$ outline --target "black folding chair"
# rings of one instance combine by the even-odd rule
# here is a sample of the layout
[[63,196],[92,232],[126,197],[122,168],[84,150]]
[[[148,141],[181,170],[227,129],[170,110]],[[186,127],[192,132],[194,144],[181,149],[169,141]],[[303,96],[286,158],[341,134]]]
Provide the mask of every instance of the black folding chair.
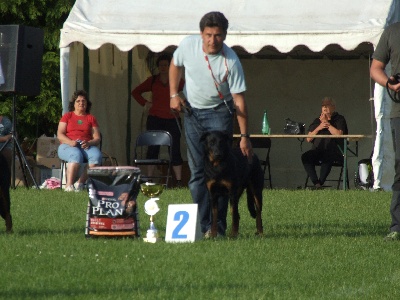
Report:
[[[269,183],[270,189],[272,189],[272,181],[270,165],[270,157],[271,143],[271,139],[269,138],[261,137],[263,138],[254,137],[250,137],[251,145],[252,143],[252,148],[255,149],[266,150],[262,152],[260,151],[256,151],[261,165],[263,170],[264,177],[264,181],[268,181]],[[238,141],[237,139],[237,146],[239,146],[240,142],[240,138]],[[265,174],[268,169],[268,175]]]
[[[269,182],[270,189],[272,189],[272,181],[270,165],[270,161],[271,139],[269,138],[260,138],[250,137],[251,144],[254,149],[264,149],[265,151],[265,155],[258,155],[259,157],[260,162],[263,168],[264,178],[264,180]],[[266,176],[266,172],[268,168],[268,176]]]
[[[325,182],[335,182],[336,185],[337,183],[337,190],[341,189],[340,188],[340,186],[343,182],[342,178],[343,178],[344,161],[334,161],[332,167],[333,168],[340,168],[339,176],[337,179],[333,178],[329,178],[329,175]],[[305,188],[309,187],[313,187],[313,185],[308,185],[309,177],[307,174],[305,185]],[[347,174],[346,175],[347,187],[349,187],[349,183],[348,170],[346,170]],[[316,166],[321,167],[321,163],[323,162],[319,162],[319,163],[314,166]],[[326,187],[326,185],[323,186]]]
[[[328,177],[325,181],[326,182],[333,182],[338,185],[335,187],[339,190],[340,189],[340,185],[343,184],[344,161],[342,160],[335,160],[333,163],[332,168],[340,168],[339,175],[338,179]],[[358,141],[354,141],[355,143],[355,148],[354,150],[349,148],[347,148],[348,153],[348,157],[358,157]],[[346,165],[346,180],[347,188],[349,188],[349,183],[348,168]],[[313,185],[309,185],[308,180],[309,182],[309,177],[307,174],[306,181],[304,187],[305,188],[309,187],[313,187]],[[338,145],[340,151],[343,153],[343,151],[342,147]],[[315,165],[319,167],[321,166],[321,162]]]
[[[168,188],[169,180],[172,176],[171,172],[172,166],[172,137],[169,132],[161,130],[149,130],[143,132],[137,137],[134,152],[134,165],[139,167],[140,166],[147,166],[151,165],[160,166],[167,166],[167,173],[158,175],[146,176],[142,176],[149,180],[157,179],[161,180],[164,179],[163,184]],[[147,151],[146,151],[149,146],[160,146],[160,155],[166,148],[167,158],[161,158],[153,159],[147,159],[146,156]]]

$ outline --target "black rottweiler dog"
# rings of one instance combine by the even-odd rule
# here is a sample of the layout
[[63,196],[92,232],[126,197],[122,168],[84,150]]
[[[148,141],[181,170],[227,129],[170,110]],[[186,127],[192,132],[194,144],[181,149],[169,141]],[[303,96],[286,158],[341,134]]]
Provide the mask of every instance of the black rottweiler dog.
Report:
[[257,234],[262,236],[263,232],[262,218],[261,214],[262,210],[262,194],[264,182],[263,172],[258,157],[254,154],[251,165],[248,162],[248,158],[244,156],[239,148],[232,148],[232,137],[225,132],[219,131],[210,131],[202,135],[201,140],[205,148],[205,176],[206,184],[210,194],[212,215],[211,237],[217,237],[218,201],[219,197],[229,198],[232,220],[231,237],[237,237],[239,230],[239,219],[238,204],[240,198],[245,188],[247,195],[247,205],[251,216],[256,219]]
[[1,217],[5,220],[7,234],[12,232],[12,217],[10,211],[10,193],[9,193],[11,181],[10,169],[6,160],[3,155],[2,156],[0,152],[0,213]]

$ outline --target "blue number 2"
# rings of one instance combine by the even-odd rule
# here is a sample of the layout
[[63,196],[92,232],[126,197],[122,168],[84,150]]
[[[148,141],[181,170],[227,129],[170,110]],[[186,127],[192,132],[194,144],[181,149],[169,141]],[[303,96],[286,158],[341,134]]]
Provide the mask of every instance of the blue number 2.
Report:
[[174,216],[174,221],[180,221],[173,231],[172,234],[172,238],[175,239],[186,239],[188,235],[184,234],[179,234],[179,232],[185,225],[188,222],[189,218],[189,213],[186,211],[177,211]]

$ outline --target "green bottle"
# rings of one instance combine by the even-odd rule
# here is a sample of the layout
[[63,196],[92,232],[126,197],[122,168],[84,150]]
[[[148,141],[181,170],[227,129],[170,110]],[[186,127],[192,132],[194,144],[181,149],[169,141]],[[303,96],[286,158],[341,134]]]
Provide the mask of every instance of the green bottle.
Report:
[[269,134],[270,129],[268,120],[267,115],[267,110],[264,110],[263,120],[262,125],[262,134],[267,135]]

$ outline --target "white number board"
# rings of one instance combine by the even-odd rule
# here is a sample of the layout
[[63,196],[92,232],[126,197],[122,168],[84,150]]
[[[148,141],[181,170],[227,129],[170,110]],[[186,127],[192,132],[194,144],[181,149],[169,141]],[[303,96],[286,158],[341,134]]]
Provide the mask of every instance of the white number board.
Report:
[[174,242],[178,243],[183,242],[193,242],[201,238],[201,233],[198,212],[198,204],[169,204],[168,209],[167,222],[165,240],[167,242]]

